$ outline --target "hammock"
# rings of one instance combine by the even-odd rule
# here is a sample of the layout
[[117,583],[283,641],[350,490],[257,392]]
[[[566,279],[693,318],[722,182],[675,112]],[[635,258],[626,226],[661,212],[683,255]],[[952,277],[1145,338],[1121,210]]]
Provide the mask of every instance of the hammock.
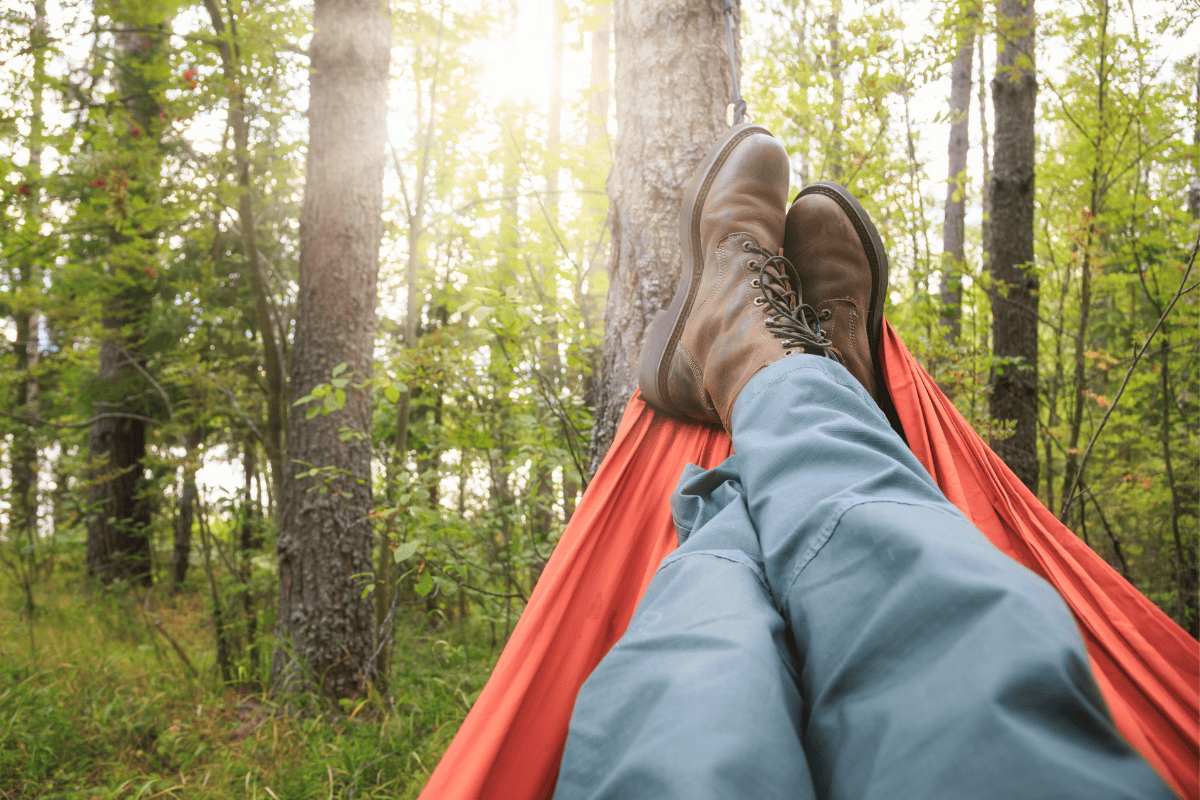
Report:
[[[687,461],[710,469],[730,453],[730,441],[723,431],[657,414],[636,395],[629,404],[609,452],[565,530],[489,680],[420,796],[429,800],[538,800],[552,796],[575,697],[582,683],[623,632],[660,561],[677,546],[668,500]],[[1073,611],[1088,648],[1096,678],[1121,732],[1183,798],[1195,798],[1200,790],[1200,651],[1195,640],[1135,589],[1049,512],[974,432],[885,322],[882,346],[885,378],[910,447],[950,500],[968,516],[998,548],[1055,585]]]

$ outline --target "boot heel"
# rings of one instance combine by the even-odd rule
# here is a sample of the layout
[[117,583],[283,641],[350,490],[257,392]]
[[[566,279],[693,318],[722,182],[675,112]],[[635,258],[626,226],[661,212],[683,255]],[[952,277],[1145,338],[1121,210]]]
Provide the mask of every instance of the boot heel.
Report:
[[699,216],[707,199],[712,180],[739,143],[746,138],[758,134],[772,135],[767,129],[754,124],[742,124],[729,130],[711,147],[685,187],[684,198],[680,211],[679,224],[683,257],[682,272],[677,289],[668,308],[657,314],[644,341],[637,368],[638,385],[646,402],[658,409],[674,413],[667,389],[667,379],[671,361],[684,324],[690,312],[703,271],[703,261],[698,234]]

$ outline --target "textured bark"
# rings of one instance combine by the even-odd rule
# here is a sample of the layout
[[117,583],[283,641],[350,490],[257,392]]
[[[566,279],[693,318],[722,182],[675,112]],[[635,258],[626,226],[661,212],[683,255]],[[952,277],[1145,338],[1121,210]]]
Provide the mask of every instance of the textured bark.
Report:
[[[291,407],[280,538],[278,544],[280,596],[272,680],[278,690],[318,689],[332,699],[358,696],[372,676],[374,643],[371,601],[363,596],[361,575],[372,571],[370,395],[354,387],[371,373],[379,249],[383,230],[381,218],[390,34],[389,19],[383,5],[373,0],[316,0],[311,53],[309,124],[306,183],[301,216],[301,244],[296,328],[290,375]],[[329,382],[335,366],[348,364],[344,408],[306,420],[307,407],[293,405],[316,385]],[[340,441],[343,427],[365,434]]]
[[943,233],[943,251],[940,288],[941,300],[940,322],[947,342],[957,342],[961,332],[961,281],[964,258],[965,216],[967,181],[966,171],[969,146],[970,104],[971,96],[975,33],[978,17],[978,6],[971,0],[967,9],[960,9],[960,18],[956,27],[958,48],[951,66],[950,133],[948,148],[948,171]]
[[684,185],[701,158],[725,127],[725,112],[732,86],[725,46],[724,24],[718,0],[691,3],[686,0],[618,0],[614,4],[617,129],[614,164],[609,178],[611,248],[609,258],[610,284],[605,315],[605,335],[591,451],[591,468],[594,472],[609,447],[625,407],[636,387],[636,362],[653,316],[670,303],[682,265],[677,221]]
[[[105,301],[104,330],[97,380],[96,419],[89,434],[89,509],[86,559],[88,573],[106,583],[119,578],[150,585],[152,581],[149,529],[148,482],[143,464],[146,452],[146,416],[159,401],[140,400],[153,392],[144,381],[138,335],[151,305],[153,287],[147,275],[158,266],[153,254],[157,231],[141,231],[138,243],[116,228],[109,233],[112,249],[123,253],[105,266],[109,286],[120,287]],[[167,75],[166,52],[168,20],[160,6],[128,8],[118,1],[107,6],[114,25],[113,78],[122,99],[124,116],[114,116],[115,131],[132,150],[148,139],[157,143],[162,128],[159,118],[163,76]],[[129,191],[141,193],[141,204],[153,206],[159,180],[157,159],[141,159]],[[129,202],[119,205],[114,201],[113,212],[132,217],[139,204]]]
[[[143,460],[146,452],[146,424],[144,420],[114,412],[93,422],[89,438],[89,457],[93,482],[88,498],[92,511],[89,517],[86,556],[88,573],[107,583],[117,579],[134,581],[147,586],[152,583],[150,543],[148,533],[151,518]],[[102,343],[98,376],[100,382],[117,382],[133,368],[127,353],[118,341],[110,340]]]
[[1034,128],[1037,88],[1033,58],[1035,22],[1033,0],[998,0],[998,49],[995,79],[992,84],[995,124],[993,173],[990,188],[992,204],[991,249],[993,354],[1010,362],[998,364],[993,375],[990,411],[994,419],[1016,422],[1012,437],[991,443],[994,449],[1031,491],[1036,491],[1038,475],[1037,448],[1037,342],[1038,278],[1033,268],[1033,225],[1035,190],[1035,145]]

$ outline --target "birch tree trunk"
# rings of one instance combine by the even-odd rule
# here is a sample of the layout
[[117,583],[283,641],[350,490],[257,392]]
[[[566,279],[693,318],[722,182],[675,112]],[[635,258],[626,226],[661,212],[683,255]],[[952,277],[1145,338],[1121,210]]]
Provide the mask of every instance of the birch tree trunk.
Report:
[[1013,436],[992,443],[993,448],[1031,491],[1036,491],[1038,481],[1037,444],[1037,403],[1038,369],[1037,352],[1038,278],[1034,269],[1033,224],[1035,189],[1035,142],[1034,129],[1037,87],[1034,62],[1035,27],[1034,0],[998,0],[997,68],[992,85],[995,128],[993,173],[991,183],[991,250],[993,354],[1002,361],[993,372],[990,412],[995,420],[1015,422]]
[[677,226],[684,185],[708,148],[725,128],[725,114],[732,86],[725,46],[724,22],[719,0],[614,0],[613,11],[616,69],[615,89],[617,128],[613,168],[608,181],[611,245],[608,268],[610,280],[605,316],[605,334],[591,450],[591,468],[594,472],[609,447],[627,403],[636,388],[635,366],[646,334],[655,314],[669,304],[683,266]]
[[[363,593],[362,576],[372,571],[370,395],[354,387],[371,373],[379,249],[383,230],[381,215],[391,23],[383,5],[373,0],[316,0],[312,38],[307,173],[301,217],[301,246],[296,328],[290,376],[291,406],[280,538],[278,544],[280,596],[272,681],[278,689],[316,688],[332,699],[358,696],[373,676],[374,641],[371,602]],[[345,363],[344,404],[340,410],[307,418],[308,406],[294,404],[318,384],[330,383],[335,367]]]

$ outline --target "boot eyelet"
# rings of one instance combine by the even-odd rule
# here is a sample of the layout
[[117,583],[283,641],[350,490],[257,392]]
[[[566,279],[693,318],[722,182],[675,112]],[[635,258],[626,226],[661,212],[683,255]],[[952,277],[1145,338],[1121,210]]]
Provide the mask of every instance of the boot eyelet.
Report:
[[748,262],[747,267],[749,270],[757,270],[760,266],[758,262],[753,260]]
[[760,288],[761,284],[760,279],[756,278],[750,282],[751,287],[756,288]]
[[743,250],[748,252],[751,251],[753,245],[749,239],[745,239],[742,244]]
[[822,309],[818,315],[818,320],[824,321],[830,319],[833,315],[831,309]]
[[752,302],[756,306],[762,306],[766,301],[761,297],[755,297]]
[[784,356],[788,356],[792,355],[794,351],[790,349],[788,349],[784,351]]

